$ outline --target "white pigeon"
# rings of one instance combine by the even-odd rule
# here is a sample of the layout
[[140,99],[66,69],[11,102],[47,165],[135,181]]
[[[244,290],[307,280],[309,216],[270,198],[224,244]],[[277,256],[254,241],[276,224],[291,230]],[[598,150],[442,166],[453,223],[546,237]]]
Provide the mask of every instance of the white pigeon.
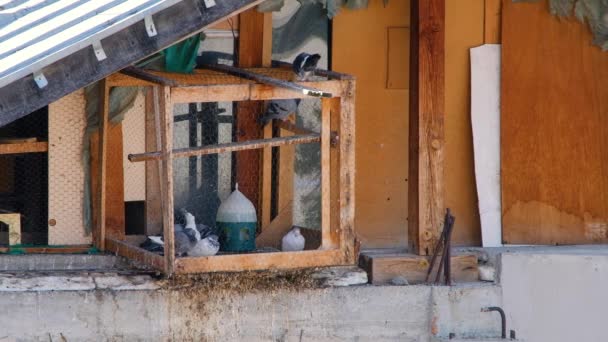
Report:
[[305,244],[305,239],[302,235],[299,228],[295,227],[286,234],[282,239],[282,251],[303,251]]
[[220,244],[216,235],[208,235],[208,236],[198,241],[194,247],[188,252],[188,256],[197,257],[207,256],[211,256],[216,255],[220,248]]
[[184,216],[186,221],[185,230],[192,229],[196,238],[197,241],[201,240],[201,236],[200,233],[197,228],[195,221],[195,217],[190,213],[186,211],[184,211]]

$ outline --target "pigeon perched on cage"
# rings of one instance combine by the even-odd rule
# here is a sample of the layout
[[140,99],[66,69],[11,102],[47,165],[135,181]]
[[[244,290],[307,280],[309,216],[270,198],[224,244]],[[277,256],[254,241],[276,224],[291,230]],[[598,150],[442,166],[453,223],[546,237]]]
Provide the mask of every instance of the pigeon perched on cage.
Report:
[[314,74],[316,70],[319,61],[321,57],[319,54],[309,54],[305,52],[302,52],[295,58],[292,64],[293,70],[296,75],[296,79],[299,81],[308,81]]
[[262,126],[264,126],[274,119],[277,119],[283,121],[292,113],[296,112],[300,102],[300,99],[283,99],[279,100],[274,100],[270,101],[267,108],[265,112],[258,120],[259,124]]
[[188,252],[188,256],[198,257],[205,256],[212,256],[218,253],[220,246],[219,239],[217,235],[212,234],[203,238],[196,243]]
[[[174,240],[175,254],[178,256],[184,256],[195,246],[198,241],[196,237],[197,236],[193,229],[186,229],[177,225],[176,225],[174,233]],[[146,240],[139,246],[146,250],[151,252],[155,252],[159,253],[164,251],[164,241],[163,236],[148,236]]]
[[305,238],[301,233],[300,228],[296,227],[288,232],[282,239],[282,246],[281,251],[300,251],[304,250],[305,244]]

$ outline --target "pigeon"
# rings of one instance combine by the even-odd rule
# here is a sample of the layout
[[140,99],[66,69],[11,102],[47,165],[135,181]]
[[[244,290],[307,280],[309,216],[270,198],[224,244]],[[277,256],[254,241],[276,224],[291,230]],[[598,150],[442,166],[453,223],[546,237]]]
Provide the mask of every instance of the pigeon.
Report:
[[282,239],[282,251],[303,251],[305,244],[305,238],[301,235],[300,228],[296,227],[288,232]]
[[272,100],[269,104],[265,113],[258,119],[258,123],[262,126],[264,126],[274,119],[282,120],[282,121],[286,120],[288,116],[292,113],[296,112],[300,102],[300,99],[283,99],[281,100]]
[[[174,240],[175,254],[178,256],[184,256],[195,246],[198,241],[196,238],[196,235],[192,229],[184,229],[176,226],[174,233]],[[159,253],[164,251],[164,240],[162,236],[148,236],[146,240],[139,246],[146,250],[151,252],[155,252]]]
[[196,257],[207,256],[211,256],[215,255],[219,251],[220,247],[219,239],[217,235],[211,234],[200,240],[187,252],[188,256]]
[[318,63],[321,57],[319,54],[310,54],[302,52],[295,58],[292,65],[294,73],[296,74],[296,79],[299,81],[306,81],[310,79],[310,77],[314,75]]
[[184,228],[184,232],[186,232],[189,234],[194,234],[196,241],[200,240],[201,239],[201,235],[197,228],[195,221],[195,217],[190,213],[184,210],[183,209],[185,220],[186,220],[186,224]]

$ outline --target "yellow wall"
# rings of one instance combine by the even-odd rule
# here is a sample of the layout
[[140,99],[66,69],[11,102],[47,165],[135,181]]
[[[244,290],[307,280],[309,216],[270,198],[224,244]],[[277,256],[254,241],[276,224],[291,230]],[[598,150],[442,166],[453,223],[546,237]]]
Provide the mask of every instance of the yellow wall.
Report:
[[[357,234],[365,248],[407,246],[408,94],[408,89],[387,89],[388,27],[409,27],[409,1],[398,0],[390,1],[385,9],[380,1],[371,1],[368,10],[350,11],[344,10],[335,18],[333,27],[332,66],[335,70],[351,73],[357,76],[356,131],[356,226]],[[446,68],[445,72],[446,96],[446,115],[445,119],[446,139],[445,169],[446,185],[446,205],[452,209],[456,217],[454,243],[461,245],[478,245],[480,241],[480,230],[474,174],[470,114],[469,85],[470,81],[469,48],[484,44],[484,0],[446,0]],[[410,63],[406,58],[403,65]],[[398,72],[408,72],[404,69]]]

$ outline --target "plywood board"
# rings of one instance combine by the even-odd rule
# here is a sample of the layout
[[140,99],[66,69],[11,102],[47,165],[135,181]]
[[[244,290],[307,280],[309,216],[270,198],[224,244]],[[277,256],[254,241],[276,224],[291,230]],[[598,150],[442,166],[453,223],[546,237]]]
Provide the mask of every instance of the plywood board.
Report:
[[559,19],[551,15],[546,1],[534,3],[515,3],[503,0],[502,53],[501,132],[503,242],[515,244],[571,244],[608,242],[608,115],[608,55],[592,44],[593,37],[587,27],[576,20]]
[[84,170],[82,162],[82,143],[86,124],[85,119],[85,100],[83,91],[79,90],[49,105],[49,142],[48,146],[49,180],[49,222],[54,223],[49,225],[48,241],[49,245],[91,244],[91,236],[85,235],[83,225],[83,210]]
[[497,247],[502,245],[500,181],[500,44],[487,44],[470,50],[471,62],[471,119],[473,135],[476,180],[482,235],[482,247]]
[[145,97],[141,91],[135,99],[133,107],[126,112],[122,123],[123,127],[123,154],[124,176],[124,201],[143,201],[146,197],[146,184],[145,169],[146,165],[143,163],[129,163],[128,154],[146,152]]

